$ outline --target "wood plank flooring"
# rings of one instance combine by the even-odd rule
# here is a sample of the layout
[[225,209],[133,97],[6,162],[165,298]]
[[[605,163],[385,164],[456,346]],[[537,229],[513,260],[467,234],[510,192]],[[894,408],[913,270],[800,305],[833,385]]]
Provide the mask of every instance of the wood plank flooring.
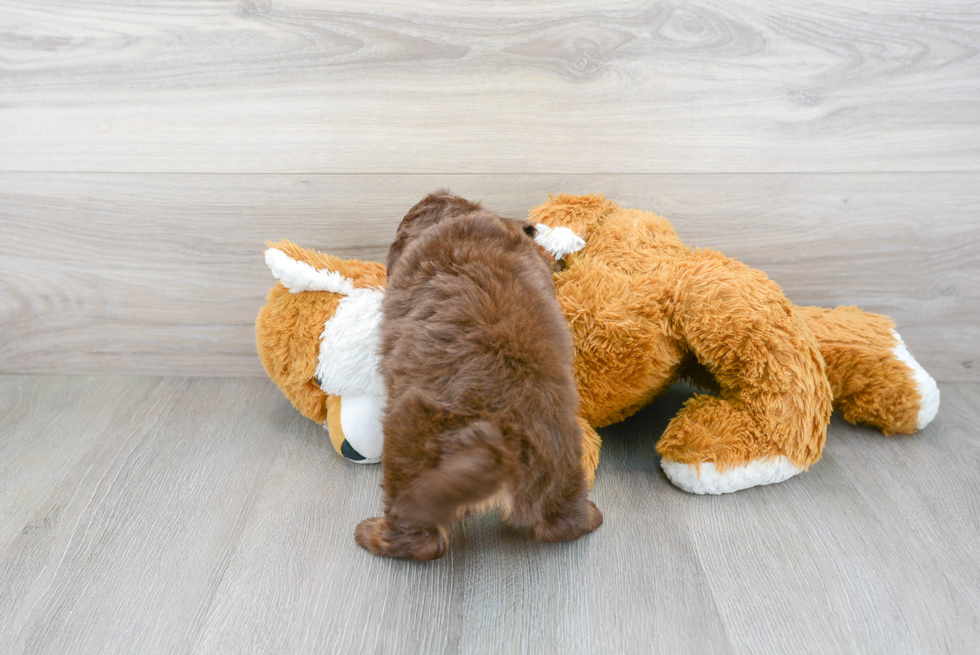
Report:
[[970,653],[980,637],[980,486],[980,384],[942,384],[943,406],[934,424],[914,437],[888,437],[834,420],[823,459],[809,471],[784,483],[719,497],[697,497],[675,490],[661,474],[652,445],[688,392],[678,387],[636,418],[603,430],[604,446],[594,497],[607,521],[595,534],[566,546],[536,544],[525,531],[504,528],[492,514],[457,524],[450,554],[427,566],[374,558],[355,546],[351,534],[358,520],[380,511],[379,467],[351,465],[335,455],[321,429],[301,417],[265,378],[233,379],[0,376],[0,653],[57,653],[479,652]]

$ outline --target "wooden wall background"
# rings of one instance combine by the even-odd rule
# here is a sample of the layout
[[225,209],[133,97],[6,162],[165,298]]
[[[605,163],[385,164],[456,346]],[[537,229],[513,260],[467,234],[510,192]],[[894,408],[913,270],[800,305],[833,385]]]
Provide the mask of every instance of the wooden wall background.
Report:
[[443,185],[517,217],[553,192],[596,192],[667,215],[689,245],[712,246],[767,271],[798,304],[855,304],[892,315],[919,360],[941,381],[980,381],[980,6],[975,1],[621,2],[408,2],[296,0],[0,0],[0,373],[112,373],[261,376],[250,326],[272,281],[261,256],[264,240],[285,237],[345,256],[379,259],[403,212],[425,193]]

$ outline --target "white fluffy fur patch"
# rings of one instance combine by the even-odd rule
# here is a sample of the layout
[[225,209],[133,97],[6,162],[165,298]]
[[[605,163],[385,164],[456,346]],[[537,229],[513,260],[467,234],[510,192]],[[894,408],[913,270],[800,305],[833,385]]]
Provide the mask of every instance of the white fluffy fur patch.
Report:
[[544,224],[539,223],[535,225],[537,231],[536,242],[551,253],[557,261],[563,259],[566,255],[574,253],[585,247],[586,242],[568,228],[562,227],[552,228]]
[[321,338],[320,351],[316,375],[324,392],[331,395],[366,394],[383,397],[385,393],[383,381],[378,370],[380,355],[378,351],[380,339],[381,305],[384,295],[382,291],[367,288],[353,290],[340,300],[335,315],[325,322]]
[[265,260],[273,274],[291,293],[298,293],[306,291],[325,291],[342,294],[349,294],[354,291],[353,281],[337,272],[326,269],[316,269],[308,263],[293,259],[279,249],[271,248],[265,251]]
[[895,356],[912,370],[913,376],[921,396],[921,403],[918,415],[917,428],[921,430],[927,426],[937,415],[940,404],[940,392],[936,382],[913,357],[901,338],[898,332],[891,330],[898,343],[892,350]]
[[692,464],[684,464],[664,459],[660,460],[662,469],[673,484],[683,490],[695,494],[718,494],[729,493],[761,485],[773,484],[784,481],[803,471],[797,467],[784,455],[774,459],[753,461],[741,466],[728,468],[723,473],[717,469],[714,463],[703,463],[698,467]]

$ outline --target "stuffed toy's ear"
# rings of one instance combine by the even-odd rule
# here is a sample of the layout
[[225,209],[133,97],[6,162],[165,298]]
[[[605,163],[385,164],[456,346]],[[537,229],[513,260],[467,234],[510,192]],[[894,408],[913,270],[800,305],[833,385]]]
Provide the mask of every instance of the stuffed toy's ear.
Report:
[[317,269],[305,261],[294,259],[278,248],[270,248],[265,251],[265,260],[273,275],[279,281],[293,294],[308,291],[326,291],[346,295],[354,291],[353,280],[344,276],[338,271],[325,268]]
[[558,227],[552,228],[542,223],[538,223],[534,225],[536,232],[533,239],[542,247],[552,254],[556,260],[561,260],[567,255],[577,252],[586,246],[586,242],[570,229],[565,227]]
[[532,209],[527,219],[533,223],[542,223],[553,228],[564,227],[585,240],[591,241],[591,235],[600,227],[607,215],[619,209],[618,205],[598,194],[588,195],[575,195],[559,194],[555,196],[550,196],[548,201]]

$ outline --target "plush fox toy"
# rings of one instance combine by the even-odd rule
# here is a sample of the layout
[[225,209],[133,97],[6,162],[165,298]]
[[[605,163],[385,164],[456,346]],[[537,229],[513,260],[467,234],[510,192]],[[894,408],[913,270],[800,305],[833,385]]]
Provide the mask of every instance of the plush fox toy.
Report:
[[[911,433],[928,425],[939,409],[938,385],[913,358],[888,318],[849,307],[830,309],[794,306],[764,274],[711,250],[690,250],[682,244],[666,219],[648,212],[623,208],[601,196],[558,196],[531,211],[530,220],[538,225],[537,241],[565,264],[554,276],[558,300],[574,334],[586,471],[593,477],[601,442],[594,429],[622,420],[644,407],[682,377],[713,393],[693,397],[670,423],[657,444],[663,470],[674,485],[693,493],[723,493],[784,480],[808,468],[821,457],[832,407],[840,410],[846,420],[879,428],[884,434]],[[279,282],[270,292],[256,323],[258,352],[268,374],[302,413],[328,429],[334,448],[349,460],[364,463],[380,460],[382,443],[380,420],[385,394],[377,369],[377,345],[385,272],[382,264],[340,259],[282,241],[266,250],[266,261]]]

